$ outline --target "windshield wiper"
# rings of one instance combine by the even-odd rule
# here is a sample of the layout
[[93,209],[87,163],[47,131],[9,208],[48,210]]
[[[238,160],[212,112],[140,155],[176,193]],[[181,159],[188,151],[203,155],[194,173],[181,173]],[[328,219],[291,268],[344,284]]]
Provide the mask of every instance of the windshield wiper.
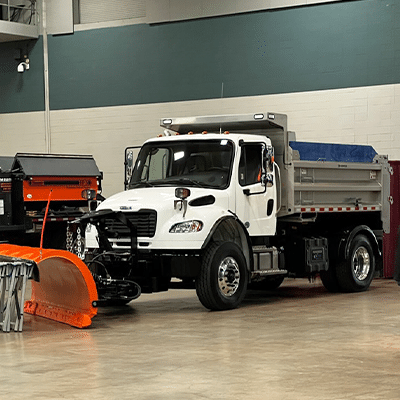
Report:
[[181,178],[171,179],[165,180],[165,184],[172,184],[176,183],[181,184],[190,183],[202,188],[206,186],[208,186],[202,182],[185,177],[183,177]]
[[151,183],[147,181],[136,182],[130,185],[128,189],[138,188],[144,186],[152,187],[170,185],[183,184],[191,184],[201,188],[210,187],[215,187],[215,185],[202,182],[192,179],[186,177],[182,177],[180,178],[176,178],[168,179],[170,178],[155,180],[151,182]]
[[129,185],[129,189],[138,188],[136,187],[144,186],[152,187],[156,186],[152,184],[147,181],[140,181],[138,182],[132,183]]

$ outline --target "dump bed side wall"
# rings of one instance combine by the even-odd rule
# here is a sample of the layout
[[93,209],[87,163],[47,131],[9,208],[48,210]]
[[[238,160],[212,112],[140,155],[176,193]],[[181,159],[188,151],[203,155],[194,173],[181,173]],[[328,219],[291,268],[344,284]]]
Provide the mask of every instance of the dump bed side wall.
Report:
[[[282,174],[282,204],[286,204],[278,216],[304,213],[325,212],[380,211],[382,215],[383,228],[386,233],[390,230],[389,201],[388,203],[390,177],[387,159],[381,156],[375,156],[370,163],[369,159],[374,156],[368,146],[359,146],[364,148],[369,154],[365,162],[352,162],[346,155],[348,161],[337,162],[333,161],[310,161],[301,159],[297,151],[293,151],[290,164],[285,166]],[[363,149],[359,149],[357,159],[359,159]],[[340,148],[336,147],[338,154],[340,153]]]
[[305,208],[316,207],[374,207],[381,210],[382,204],[382,172],[381,165],[377,164],[366,165],[357,163],[352,163],[344,164],[331,162],[323,163],[308,161],[294,161],[294,212],[306,212]]

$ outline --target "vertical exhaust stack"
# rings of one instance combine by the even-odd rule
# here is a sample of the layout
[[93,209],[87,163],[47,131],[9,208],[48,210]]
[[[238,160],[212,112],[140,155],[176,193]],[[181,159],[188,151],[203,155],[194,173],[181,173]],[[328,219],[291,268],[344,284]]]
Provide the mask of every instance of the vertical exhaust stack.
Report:
[[97,314],[97,308],[93,307],[93,302],[98,300],[96,285],[90,271],[80,258],[74,254],[64,250],[43,249],[5,244],[0,244],[0,254],[11,257],[34,261],[38,268],[39,276],[37,280],[32,280],[32,292],[31,299],[25,302],[24,312],[40,316],[70,325],[75,327],[82,328],[90,326],[92,318]]

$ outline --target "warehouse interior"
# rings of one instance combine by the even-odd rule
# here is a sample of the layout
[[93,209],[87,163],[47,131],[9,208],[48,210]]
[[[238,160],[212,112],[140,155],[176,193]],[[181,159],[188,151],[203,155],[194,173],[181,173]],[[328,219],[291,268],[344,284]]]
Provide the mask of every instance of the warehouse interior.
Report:
[[[0,158],[12,159],[17,153],[92,155],[101,173],[101,195],[105,198],[124,190],[125,147],[136,146],[163,133],[160,121],[166,118],[274,112],[288,115],[288,130],[295,132],[297,140],[352,145],[368,145],[394,163],[400,160],[400,3],[394,0],[236,0],[228,2],[201,0],[0,0],[0,135],[2,147]],[[171,289],[167,292],[146,294],[122,307],[99,307],[89,327],[81,329],[38,316],[25,314],[22,332],[0,332],[2,363],[0,378],[3,395],[10,399],[255,399],[284,400],[399,399],[400,383],[398,365],[400,358],[400,288],[393,279],[393,264],[379,272],[368,290],[358,293],[329,293],[318,276],[308,279],[287,278],[277,290],[249,290],[239,308],[217,312],[204,309],[193,289]],[[400,209],[394,202],[391,233],[399,227]],[[394,262],[396,239],[393,235],[386,248],[390,263]],[[391,198],[399,198],[398,180],[391,188]],[[30,299],[32,281],[28,281],[25,299]]]

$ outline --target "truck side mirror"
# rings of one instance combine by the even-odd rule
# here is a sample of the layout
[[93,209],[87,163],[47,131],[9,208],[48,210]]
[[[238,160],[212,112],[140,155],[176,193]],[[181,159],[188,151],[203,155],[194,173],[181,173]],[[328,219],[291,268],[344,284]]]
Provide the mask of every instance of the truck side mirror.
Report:
[[130,182],[134,167],[138,152],[140,148],[140,146],[134,146],[132,147],[127,147],[125,150],[125,157],[124,164],[125,170],[124,189],[126,190]]
[[273,186],[273,167],[274,161],[273,148],[271,147],[263,147],[262,158],[263,163],[262,184],[267,187],[269,187]]

